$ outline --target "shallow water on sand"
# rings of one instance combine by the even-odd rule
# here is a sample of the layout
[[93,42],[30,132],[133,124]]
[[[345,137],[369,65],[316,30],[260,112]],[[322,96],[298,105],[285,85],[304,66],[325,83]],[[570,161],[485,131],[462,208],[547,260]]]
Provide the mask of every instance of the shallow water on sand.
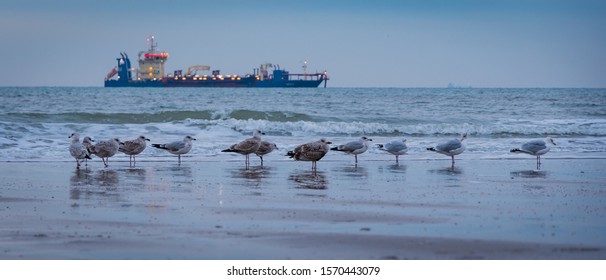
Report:
[[[410,160],[397,165],[388,161],[364,161],[357,166],[339,161],[319,162],[317,172],[312,172],[307,162],[267,162],[265,167],[254,165],[247,169],[242,162],[189,161],[179,165],[164,162],[144,163],[131,169],[126,162],[119,162],[109,168],[95,167],[77,170],[69,163],[2,163],[2,169],[6,179],[0,197],[5,208],[0,210],[4,223],[1,239],[9,242],[2,258],[111,258],[389,258],[547,258],[604,258],[606,250],[606,216],[604,159],[552,159],[539,171],[532,168],[533,160],[497,160],[461,161],[453,170],[449,160]],[[409,252],[399,247],[405,238],[419,238],[420,245],[433,239],[475,242],[519,242],[522,252],[502,250],[471,247]],[[315,236],[341,236],[342,240],[323,249],[302,240]],[[382,240],[390,240],[391,246],[374,248]],[[533,251],[543,245],[556,246],[540,252]],[[333,251],[338,244],[346,244],[344,251]],[[285,247],[275,248],[276,242],[281,243],[290,240]],[[360,238],[369,239],[367,244],[356,244]]]

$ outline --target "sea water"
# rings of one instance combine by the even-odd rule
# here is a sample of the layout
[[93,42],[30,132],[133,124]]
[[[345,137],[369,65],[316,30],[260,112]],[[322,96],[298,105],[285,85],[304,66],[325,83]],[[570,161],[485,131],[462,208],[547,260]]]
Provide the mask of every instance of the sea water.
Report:
[[[306,89],[284,88],[267,89],[245,88],[124,88],[76,87],[0,87],[0,161],[62,161],[73,160],[68,153],[69,136],[73,131],[100,141],[115,137],[123,141],[143,135],[151,139],[151,143],[168,143],[190,135],[197,139],[189,156],[190,160],[229,160],[240,159],[239,155],[223,153],[219,151],[252,135],[252,131],[259,129],[265,132],[264,139],[276,143],[280,149],[266,157],[276,160],[287,160],[283,155],[298,144],[315,141],[323,137],[337,145],[366,136],[373,139],[372,146],[361,158],[368,160],[393,160],[393,156],[377,149],[375,145],[394,139],[407,139],[409,153],[401,159],[447,159],[443,156],[430,152],[426,148],[468,133],[467,150],[460,157],[464,159],[484,158],[503,159],[525,157],[508,152],[526,141],[551,136],[557,144],[545,157],[560,158],[602,158],[606,156],[606,89],[494,88],[317,88]],[[172,160],[171,155],[148,146],[138,160]],[[325,157],[331,160],[352,160],[337,152],[331,152]]]

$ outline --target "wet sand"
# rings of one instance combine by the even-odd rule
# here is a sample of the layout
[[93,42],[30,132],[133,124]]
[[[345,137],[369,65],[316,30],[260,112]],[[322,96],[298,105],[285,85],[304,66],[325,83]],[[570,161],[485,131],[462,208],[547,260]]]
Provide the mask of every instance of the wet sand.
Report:
[[295,162],[277,157],[266,157],[265,167],[259,167],[255,156],[249,169],[245,169],[243,159],[225,161],[221,158],[202,160],[186,157],[180,166],[174,161],[137,161],[137,167],[129,167],[127,158],[117,157],[104,169],[99,161],[89,162],[87,169],[75,170],[75,162],[0,162],[2,181],[0,191],[0,259],[431,259],[606,259],[606,159],[544,159],[541,171],[534,170],[534,159],[504,160],[458,160],[456,168],[450,169],[450,160],[407,160],[404,156],[398,166],[392,161],[362,161],[355,167],[350,159],[321,161],[316,174],[312,173],[308,162]]

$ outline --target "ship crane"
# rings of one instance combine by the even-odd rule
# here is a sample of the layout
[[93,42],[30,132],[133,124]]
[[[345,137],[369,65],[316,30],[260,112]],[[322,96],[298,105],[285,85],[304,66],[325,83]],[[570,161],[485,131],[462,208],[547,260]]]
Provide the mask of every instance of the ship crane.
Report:
[[210,66],[202,65],[195,65],[187,68],[187,76],[197,75],[197,71],[210,71]]

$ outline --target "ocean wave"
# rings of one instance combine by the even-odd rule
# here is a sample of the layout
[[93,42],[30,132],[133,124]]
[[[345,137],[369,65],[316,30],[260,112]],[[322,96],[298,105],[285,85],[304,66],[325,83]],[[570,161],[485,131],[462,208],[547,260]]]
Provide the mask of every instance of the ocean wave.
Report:
[[218,120],[225,119],[248,120],[263,120],[279,122],[294,121],[312,121],[314,118],[306,114],[291,112],[275,111],[233,110],[214,111],[205,110],[201,111],[166,111],[154,113],[87,113],[81,112],[48,114],[46,113],[9,113],[5,115],[9,121],[29,123],[33,122],[56,123],[80,123],[103,124],[140,124],[166,122],[176,122],[188,120]]
[[231,118],[216,120],[191,120],[189,125],[207,128],[215,126],[232,129],[236,131],[252,131],[258,129],[271,132],[277,135],[293,135],[297,136],[306,135],[328,136],[335,135],[341,136],[352,135],[385,136],[423,136],[456,135],[466,132],[471,135],[479,135],[489,137],[509,137],[514,136],[543,137],[548,135],[555,136],[606,136],[606,122],[570,121],[556,121],[540,123],[527,122],[522,124],[508,122],[496,124],[450,123],[431,123],[401,124],[372,122],[308,121],[286,121],[278,122],[261,119],[238,119]]

